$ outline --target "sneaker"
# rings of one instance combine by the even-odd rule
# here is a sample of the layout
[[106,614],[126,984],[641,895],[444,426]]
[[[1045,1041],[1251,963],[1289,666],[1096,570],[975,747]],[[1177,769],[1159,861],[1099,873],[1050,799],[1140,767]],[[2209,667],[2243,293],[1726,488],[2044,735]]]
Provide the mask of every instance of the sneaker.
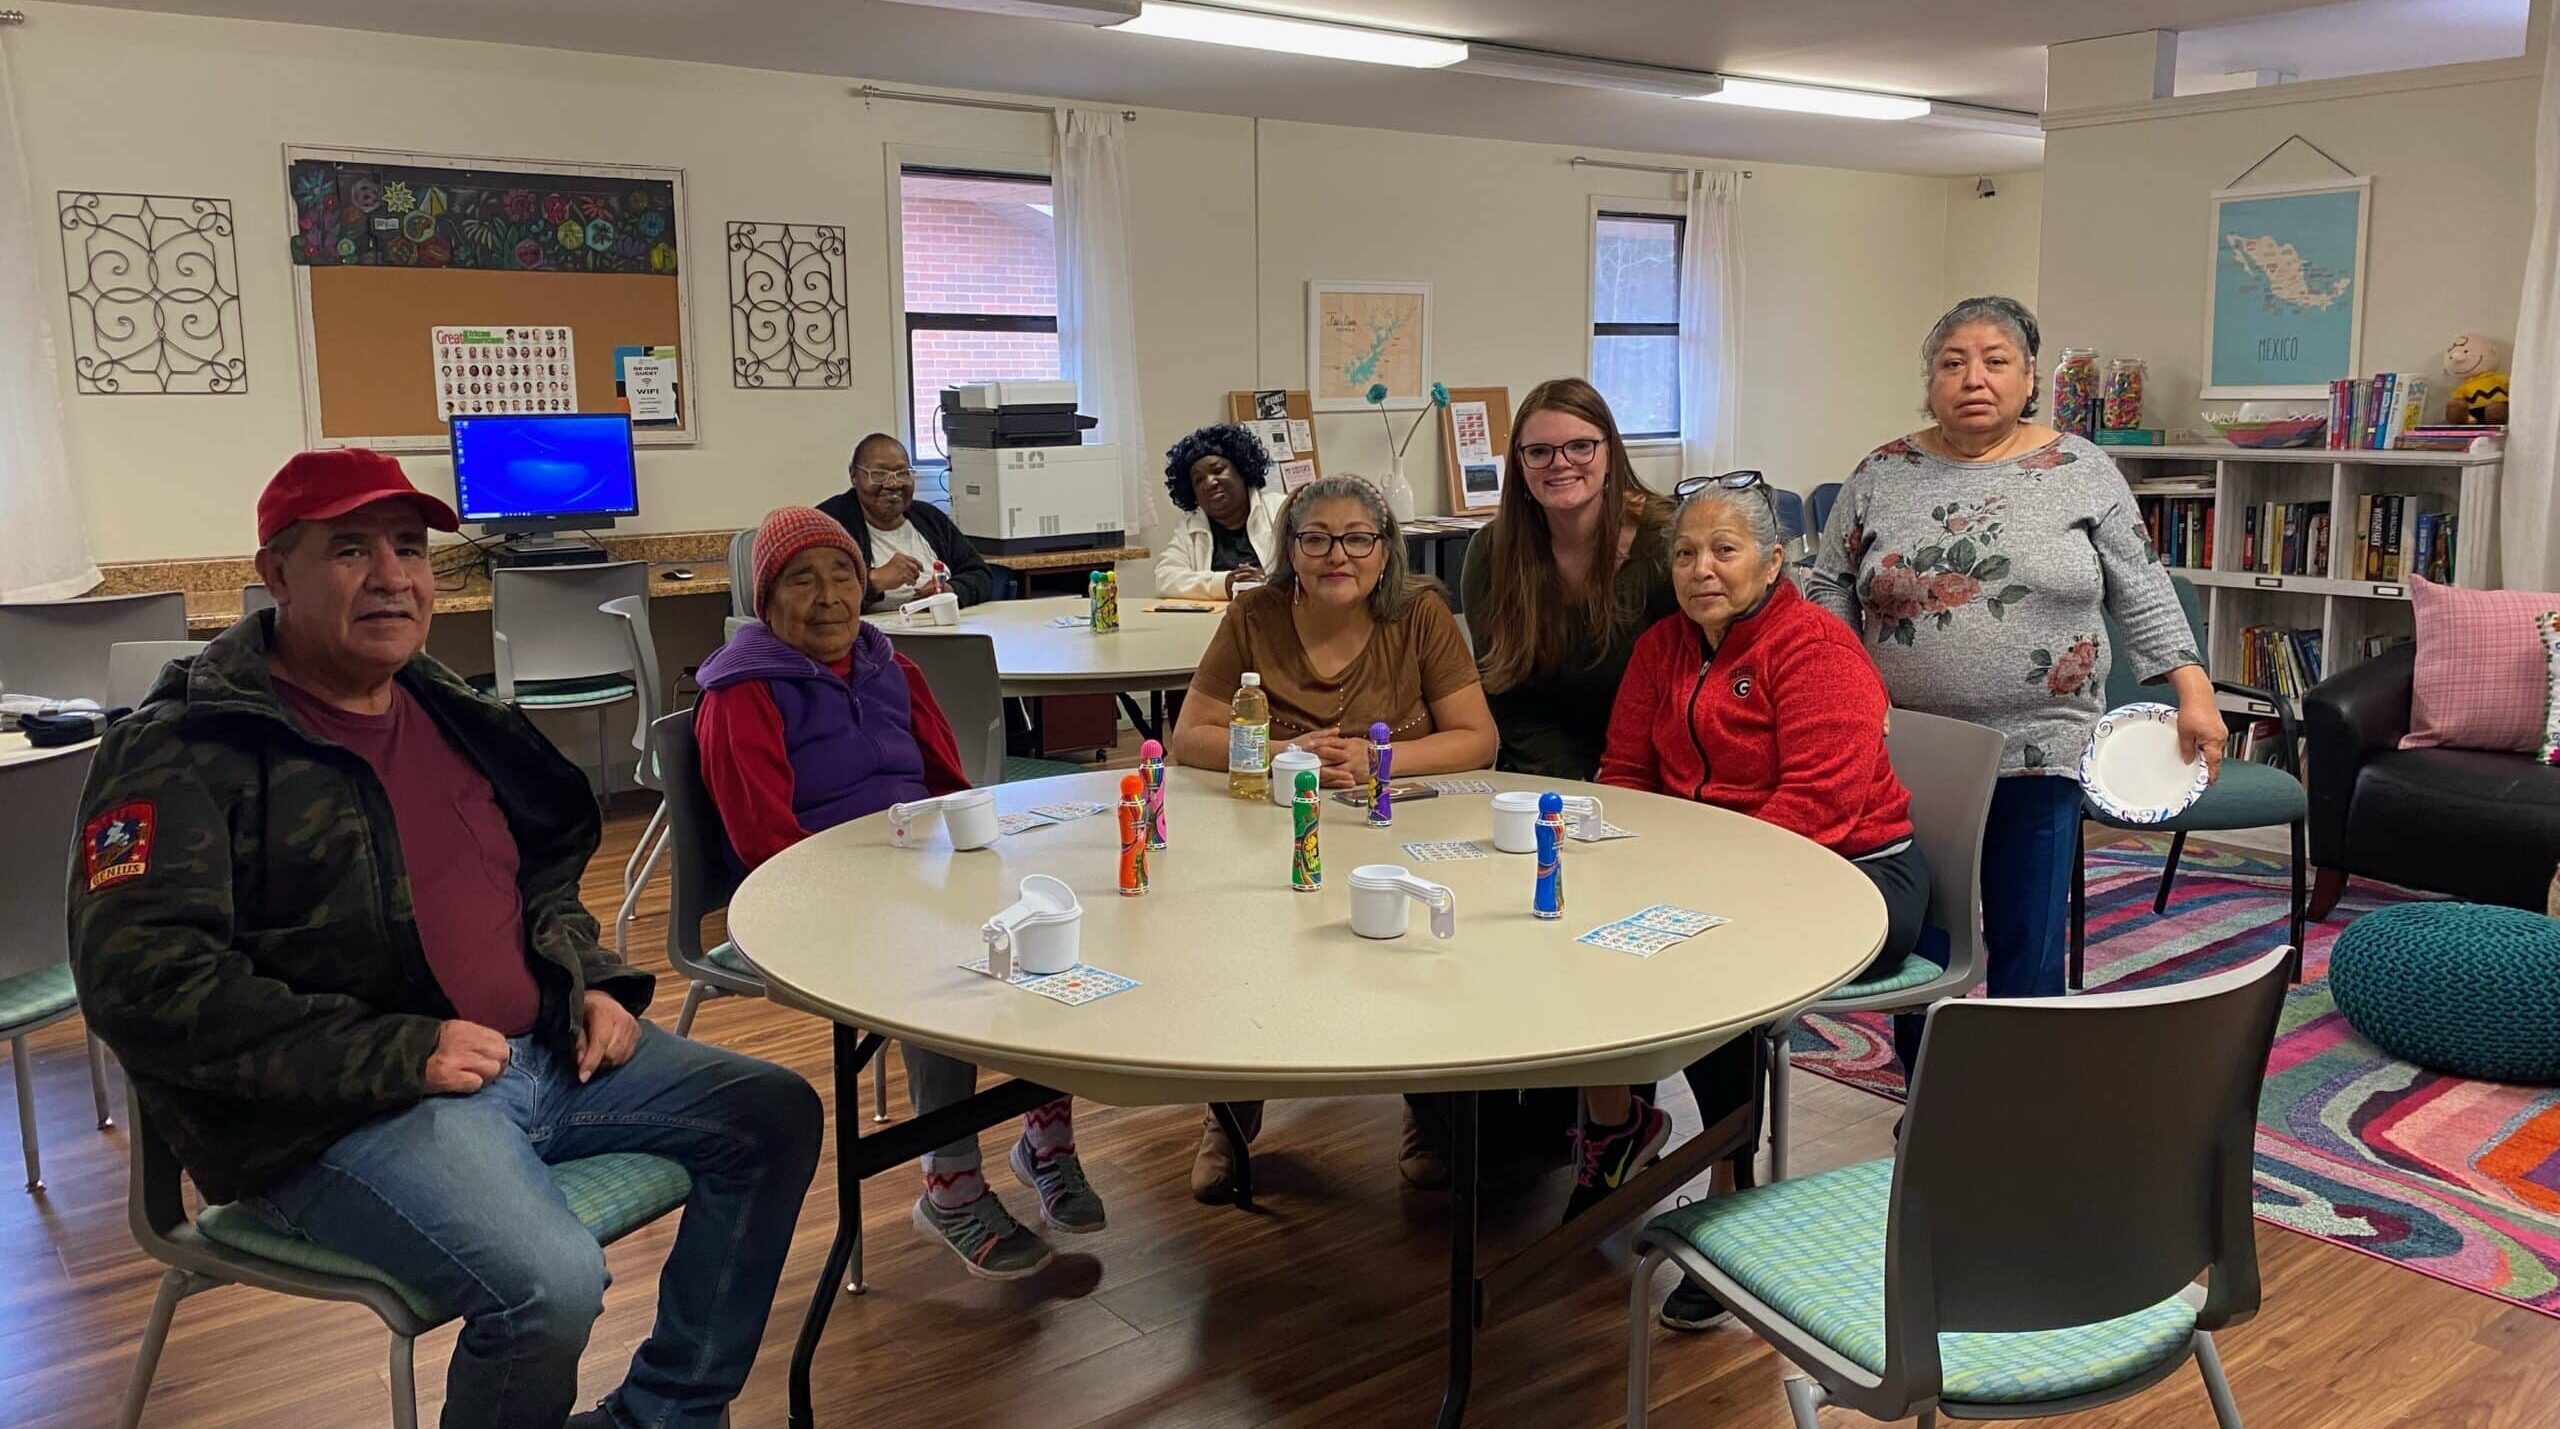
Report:
[[1447,1189],[1452,1176],[1445,1153],[1425,1135],[1411,1106],[1407,1104],[1403,1111],[1399,1172],[1406,1185],[1418,1190],[1438,1191]]
[[971,1275],[990,1280],[1011,1280],[1029,1277],[1047,1266],[1054,1256],[1050,1247],[1035,1233],[1020,1225],[991,1190],[966,1206],[947,1210],[933,1205],[929,1197],[918,1197],[910,1216],[918,1230],[950,1247]]
[[1021,1182],[1039,1196],[1045,1222],[1054,1229],[1074,1235],[1099,1231],[1106,1225],[1103,1202],[1087,1182],[1076,1154],[1070,1150],[1054,1153],[1046,1169],[1039,1167],[1027,1138],[1018,1138],[1008,1160]]
[[1659,1322],[1668,1329],[1685,1332],[1701,1332],[1733,1318],[1732,1313],[1715,1295],[1692,1279],[1685,1277],[1666,1299],[1659,1314]]
[[1638,1100],[1634,1117],[1626,1126],[1606,1131],[1584,1122],[1574,1131],[1576,1182],[1564,1214],[1568,1221],[1585,1212],[1651,1163],[1667,1142],[1672,1127],[1668,1113]]

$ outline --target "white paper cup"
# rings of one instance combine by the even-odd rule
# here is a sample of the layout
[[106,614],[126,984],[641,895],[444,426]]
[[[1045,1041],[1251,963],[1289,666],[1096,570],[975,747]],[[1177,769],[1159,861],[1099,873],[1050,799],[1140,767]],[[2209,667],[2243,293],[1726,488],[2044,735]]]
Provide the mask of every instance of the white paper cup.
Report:
[[[1535,791],[1508,791],[1492,795],[1493,840],[1498,851],[1528,855],[1536,851],[1537,809],[1541,794]],[[1562,800],[1564,812],[1570,817],[1601,818],[1603,805],[1599,799],[1580,796],[1565,796]]]
[[1374,939],[1394,939],[1406,933],[1411,904],[1419,900],[1432,909],[1432,933],[1443,940],[1454,935],[1454,893],[1446,886],[1414,876],[1401,865],[1376,864],[1356,867],[1349,878],[1350,924],[1356,935]]
[[942,801],[944,820],[954,848],[960,850],[983,849],[995,843],[1000,832],[992,790],[966,790],[947,796]]
[[1275,805],[1285,808],[1293,807],[1296,773],[1302,771],[1315,771],[1321,774],[1321,761],[1313,752],[1292,748],[1284,748],[1271,757],[1269,796]]

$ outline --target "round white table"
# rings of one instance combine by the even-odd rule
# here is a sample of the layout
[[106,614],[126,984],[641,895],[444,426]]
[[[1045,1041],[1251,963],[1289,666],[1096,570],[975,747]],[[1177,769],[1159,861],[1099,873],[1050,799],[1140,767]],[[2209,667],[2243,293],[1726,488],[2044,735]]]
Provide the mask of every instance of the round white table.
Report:
[[[1532,858],[1516,855],[1423,864],[1405,856],[1403,842],[1492,840],[1486,795],[1447,795],[1398,805],[1392,829],[1368,829],[1357,810],[1327,799],[1322,809],[1323,890],[1291,891],[1289,811],[1227,797],[1223,774],[1176,769],[1168,780],[1169,848],[1152,854],[1148,896],[1117,894],[1117,820],[1111,813],[1002,837],[991,849],[955,853],[937,823],[911,849],[894,848],[879,815],[818,834],[764,864],[739,887],[727,915],[732,941],[764,974],[772,999],[834,1022],[838,1107],[859,1106],[855,1077],[886,1036],[947,1053],[1017,1079],[873,1137],[839,1114],[839,1228],[792,1361],[793,1425],[809,1429],[808,1363],[857,1246],[860,1180],[1065,1092],[1113,1105],[1176,1104],[1346,1094],[1453,1092],[1451,1348],[1441,1425],[1463,1418],[1475,1331],[1488,1298],[1628,1220],[1695,1173],[1707,1158],[1675,1155],[1482,1280],[1474,1272],[1477,1092],[1656,1081],[1748,1030],[1792,1014],[1860,972],[1883,942],[1884,904],[1864,875],[1820,846],[1750,818],[1684,800],[1499,774],[1476,775],[1500,787],[1601,795],[1608,819],[1639,837],[1567,846],[1565,918],[1531,916]],[[1140,985],[1083,1006],[1064,1005],[961,968],[983,951],[977,931],[1032,872],[1064,878],[1082,903],[1081,957]],[[1436,941],[1421,908],[1400,940],[1362,940],[1347,927],[1347,875],[1363,863],[1400,863],[1456,892],[1456,937]],[[1657,902],[1680,904],[1732,920],[1646,959],[1577,942],[1577,935]],[[1113,802],[1122,770],[997,786],[1000,811],[1066,800]]]
[[0,734],[0,768],[39,764],[74,754],[86,754],[93,751],[98,741],[92,738],[73,745],[46,747],[37,747],[30,744],[23,733],[11,731]]
[[[1119,630],[1096,635],[1084,622],[1089,606],[1082,596],[984,602],[961,609],[956,627],[910,623],[899,613],[878,613],[865,618],[898,635],[986,635],[992,637],[1003,694],[1009,698],[1088,694],[1123,694],[1185,688],[1224,616],[1224,603],[1206,602],[1206,611],[1153,611],[1157,598],[1122,598]],[[1070,615],[1080,623],[1063,627],[1054,622]]]

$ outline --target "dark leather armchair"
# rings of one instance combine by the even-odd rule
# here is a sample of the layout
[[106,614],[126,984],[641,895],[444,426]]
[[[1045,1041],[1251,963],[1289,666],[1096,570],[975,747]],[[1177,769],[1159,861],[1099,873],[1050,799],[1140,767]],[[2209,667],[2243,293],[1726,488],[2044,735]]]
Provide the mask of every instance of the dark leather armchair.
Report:
[[2525,754],[2435,748],[2401,751],[2397,743],[2409,726],[2415,648],[2404,645],[2319,684],[2304,699],[2311,857],[2318,870],[2309,916],[2324,920],[2351,874],[2484,903],[2541,911],[2560,855],[2560,772]]

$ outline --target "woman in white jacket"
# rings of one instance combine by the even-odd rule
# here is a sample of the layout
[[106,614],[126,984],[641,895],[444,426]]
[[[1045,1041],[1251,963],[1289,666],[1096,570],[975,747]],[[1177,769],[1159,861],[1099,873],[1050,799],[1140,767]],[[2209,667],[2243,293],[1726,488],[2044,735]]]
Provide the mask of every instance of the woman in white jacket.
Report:
[[1287,493],[1265,487],[1269,468],[1268,454],[1252,434],[1234,423],[1202,427],[1181,440],[1167,453],[1166,486],[1173,505],[1186,514],[1164,543],[1156,564],[1156,592],[1163,598],[1226,600],[1238,581],[1258,582],[1283,555],[1280,546],[1281,517]]

